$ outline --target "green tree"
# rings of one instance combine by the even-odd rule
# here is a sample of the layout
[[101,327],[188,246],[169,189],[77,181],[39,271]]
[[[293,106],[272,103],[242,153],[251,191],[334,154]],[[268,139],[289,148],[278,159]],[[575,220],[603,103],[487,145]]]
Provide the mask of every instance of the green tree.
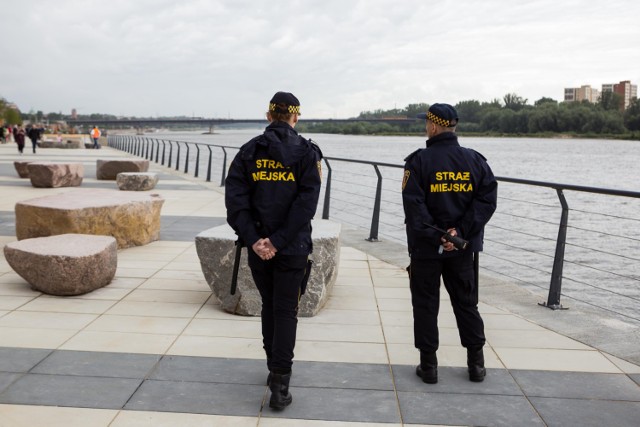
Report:
[[518,111],[524,108],[527,104],[527,100],[521,97],[514,93],[511,93],[504,95],[503,100],[506,108],[514,111]]
[[534,106],[539,107],[540,107],[547,104],[552,104],[556,106],[558,105],[558,102],[555,100],[551,98],[545,97],[543,97],[538,100],[534,102]]
[[622,96],[618,94],[610,91],[606,91],[601,93],[600,99],[598,103],[602,109],[607,110],[621,110],[623,105],[622,103],[623,101]]
[[8,108],[4,110],[3,115],[6,124],[12,125],[17,124],[22,124],[22,118],[20,112],[17,110],[12,108]]
[[530,112],[528,119],[528,127],[527,125],[528,132],[536,133],[537,132],[559,132],[557,120],[558,112],[558,105],[556,101],[550,100],[554,102],[543,102],[537,105],[537,107]]
[[640,100],[636,98],[632,100],[629,106],[625,111],[623,116],[624,124],[627,129],[631,131],[640,131]]
[[466,123],[480,123],[481,119],[481,113],[483,109],[479,101],[473,100],[469,100],[465,101],[462,101],[455,105],[457,111],[461,122]]

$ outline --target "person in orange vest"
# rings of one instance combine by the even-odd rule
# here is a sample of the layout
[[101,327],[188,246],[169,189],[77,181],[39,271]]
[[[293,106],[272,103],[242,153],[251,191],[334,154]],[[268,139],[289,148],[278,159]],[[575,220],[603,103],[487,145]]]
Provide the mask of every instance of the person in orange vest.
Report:
[[95,149],[99,149],[100,147],[98,141],[101,135],[101,133],[97,126],[94,126],[90,133],[91,137],[93,140],[93,148]]

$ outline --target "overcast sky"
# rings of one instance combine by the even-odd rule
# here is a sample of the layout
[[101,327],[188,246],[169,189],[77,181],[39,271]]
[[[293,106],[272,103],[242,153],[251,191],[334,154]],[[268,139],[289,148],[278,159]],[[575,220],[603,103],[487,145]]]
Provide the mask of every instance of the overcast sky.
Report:
[[640,81],[640,2],[636,0],[581,1],[575,0],[475,0],[316,0],[259,1],[237,0],[14,0],[2,3],[0,19],[0,96],[17,104],[22,111],[69,112],[75,107],[80,114],[101,113],[129,116],[189,116],[247,118],[263,117],[272,94],[280,90],[293,92],[301,101],[303,118],[348,118],[366,110],[400,108],[412,103],[456,102],[473,99],[486,102],[513,92],[532,102],[545,96],[562,101],[564,88],[589,84],[596,88],[623,80]]

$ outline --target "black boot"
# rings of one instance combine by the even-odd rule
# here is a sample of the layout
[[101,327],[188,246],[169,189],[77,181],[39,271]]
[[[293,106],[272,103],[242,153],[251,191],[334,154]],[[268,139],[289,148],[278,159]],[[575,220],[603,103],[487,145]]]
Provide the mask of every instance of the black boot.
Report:
[[281,410],[292,403],[292,397],[288,390],[291,376],[291,370],[287,373],[277,373],[275,370],[271,372],[271,377],[269,387],[272,393],[270,398],[269,407],[276,410]]
[[271,359],[268,355],[267,358],[267,365],[269,372],[267,379],[266,385],[268,386],[270,384],[272,375],[271,372],[272,371],[271,364]]
[[482,347],[471,347],[467,349],[467,362],[468,366],[469,380],[473,382],[483,382],[486,375],[486,370],[484,366],[484,358],[483,351]]
[[438,382],[437,365],[437,357],[435,352],[420,352],[420,364],[416,368],[416,375],[420,377],[424,383],[432,384],[436,384]]

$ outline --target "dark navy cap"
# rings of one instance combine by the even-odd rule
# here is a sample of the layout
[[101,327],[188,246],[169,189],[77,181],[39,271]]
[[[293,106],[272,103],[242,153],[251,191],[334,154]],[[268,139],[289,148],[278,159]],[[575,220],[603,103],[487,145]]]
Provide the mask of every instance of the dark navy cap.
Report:
[[458,122],[458,115],[456,110],[451,105],[442,103],[437,103],[430,106],[427,112],[418,114],[415,118],[429,120],[443,127],[454,127]]
[[296,114],[300,115],[300,103],[298,99],[292,93],[279,91],[272,98],[269,104],[269,112],[275,112],[285,114]]

